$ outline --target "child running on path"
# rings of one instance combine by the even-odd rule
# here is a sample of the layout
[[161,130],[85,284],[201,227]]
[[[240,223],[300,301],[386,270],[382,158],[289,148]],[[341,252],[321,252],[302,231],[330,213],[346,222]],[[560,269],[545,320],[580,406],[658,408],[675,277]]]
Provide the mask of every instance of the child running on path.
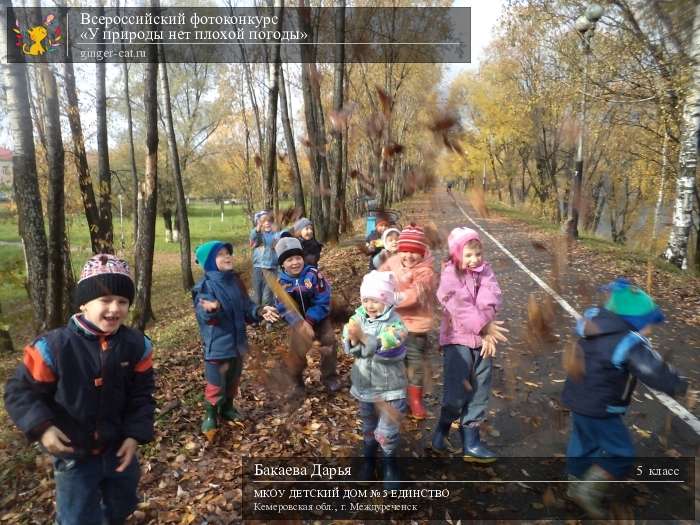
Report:
[[[294,300],[303,319],[296,319],[280,299],[275,306],[276,310],[308,342],[319,341],[321,379],[327,390],[332,393],[340,389],[341,385],[336,370],[337,359],[336,352],[336,336],[330,319],[331,287],[317,268],[304,263],[303,252],[299,239],[292,237],[283,237],[276,244],[276,251],[280,268],[278,275],[278,281],[284,288],[289,297]],[[292,350],[295,359],[290,372],[297,388],[304,389],[303,372],[306,367],[306,354],[310,348],[292,344]]]
[[196,261],[203,269],[205,273],[202,279],[196,283],[192,291],[192,296],[203,345],[204,356],[205,394],[205,415],[200,430],[205,433],[218,428],[218,418],[227,421],[234,421],[242,418],[232,402],[238,391],[247,346],[246,323],[254,323],[264,319],[273,321],[278,318],[273,308],[269,306],[261,307],[251,301],[239,275],[233,271],[232,244],[214,240],[207,242],[198,247],[195,252]]
[[345,352],[355,357],[351,375],[352,380],[351,395],[358,400],[363,433],[363,462],[360,478],[365,481],[374,480],[376,450],[381,446],[383,453],[383,479],[386,489],[398,488],[399,471],[394,457],[398,447],[401,417],[406,411],[406,375],[404,362],[405,352],[404,342],[408,331],[394,308],[395,294],[395,280],[392,273],[373,271],[364,276],[360,291],[362,303],[343,330],[343,340]]
[[481,242],[477,231],[464,227],[453,229],[448,238],[449,260],[443,265],[437,297],[444,310],[440,330],[440,343],[443,353],[443,397],[441,413],[431,444],[434,452],[445,452],[448,447],[446,441],[452,422],[459,420],[464,459],[479,462],[495,461],[495,454],[480,442],[479,425],[484,420],[491,389],[492,357],[496,354],[496,341],[507,341],[502,332],[508,332],[494,319],[501,304],[501,291],[490,265],[484,261]]
[[653,350],[647,337],[653,325],[663,322],[664,316],[651,297],[625,279],[616,279],[604,289],[609,292],[609,298],[603,307],[587,309],[576,325],[577,351],[582,353],[582,367],[570,367],[562,396],[563,403],[571,409],[572,429],[567,451],[567,466],[570,480],[580,482],[568,484],[567,495],[597,520],[605,516],[602,502],[611,480],[624,478],[629,471],[635,455],[632,441],[622,418],[630,403],[637,378],[650,387],[674,396],[686,392],[687,382]]
[[251,231],[249,237],[250,245],[253,250],[253,297],[255,302],[260,305],[271,305],[274,300],[272,293],[264,278],[264,271],[276,272],[277,268],[276,256],[274,250],[274,245],[280,237],[281,232],[275,231],[275,226],[273,223],[272,215],[266,211],[262,211],[255,214],[255,226]]
[[396,278],[398,294],[395,308],[410,332],[406,341],[406,351],[408,382],[407,394],[411,416],[416,419],[425,419],[426,413],[422,400],[423,396],[425,361],[428,342],[428,335],[433,325],[433,308],[434,296],[438,278],[433,268],[434,259],[429,250],[424,232],[419,226],[412,224],[401,231],[398,242],[398,253],[388,259],[381,268],[382,271],[391,271]]
[[98,254],[88,260],[83,268],[75,292],[74,301],[81,311],[72,317],[66,326],[46,332],[25,348],[23,362],[7,383],[4,396],[5,406],[11,418],[31,441],[39,441],[43,449],[53,456],[54,477],[56,488],[56,522],[65,525],[123,524],[138,503],[137,488],[140,472],[136,452],[138,445],[152,440],[154,431],[154,379],[151,341],[141,333],[123,325],[134,297],[134,285],[126,262],[108,254]]

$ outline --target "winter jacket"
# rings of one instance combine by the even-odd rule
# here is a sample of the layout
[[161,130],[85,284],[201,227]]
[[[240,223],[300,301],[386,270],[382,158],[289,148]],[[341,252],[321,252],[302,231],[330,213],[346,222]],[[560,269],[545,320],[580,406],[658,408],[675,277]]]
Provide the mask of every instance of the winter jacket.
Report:
[[362,305],[350,319],[360,325],[366,337],[366,342],[351,346],[348,337],[348,324],[343,328],[343,343],[345,352],[356,357],[351,372],[352,386],[350,392],[358,401],[369,402],[380,400],[388,401],[405,398],[407,382],[404,361],[406,350],[404,344],[408,334],[407,329],[393,306],[388,308],[382,315],[374,319],[369,318]]
[[432,327],[433,321],[432,306],[434,302],[434,296],[437,285],[437,275],[433,269],[434,257],[427,251],[425,258],[414,267],[409,269],[402,265],[399,253],[392,256],[381,266],[381,271],[389,271],[393,272],[397,282],[397,290],[400,299],[396,306],[397,312],[411,333],[428,333]]
[[[192,296],[203,345],[204,355],[205,360],[227,359],[240,356],[246,353],[248,349],[246,329],[246,323],[258,323],[261,319],[259,312],[261,308],[250,299],[245,288],[237,274],[233,272],[208,271],[192,290]],[[216,311],[207,312],[200,303],[201,299],[212,301],[218,301],[220,305]]]
[[[296,303],[299,311],[303,318],[313,326],[327,317],[330,311],[331,291],[330,285],[318,270],[306,264],[298,277],[290,276],[281,269],[278,273],[278,281],[285,289],[288,294]],[[278,301],[275,306],[281,316],[291,324],[297,322],[293,315],[282,302]]]
[[253,267],[272,269],[278,268],[277,260],[277,256],[274,249],[274,245],[281,236],[281,232],[257,232],[254,227],[250,233],[249,237],[250,245],[253,250]]
[[453,262],[449,261],[445,264],[441,273],[440,282],[437,293],[438,302],[443,306],[443,314],[440,329],[440,345],[458,344],[473,348],[479,348],[482,344],[480,333],[487,324],[494,320],[501,305],[501,291],[492,269],[488,263],[484,263],[478,271],[459,271]]
[[323,244],[319,242],[314,238],[308,239],[308,240],[300,238],[300,242],[304,253],[304,258],[305,264],[311,266],[318,267],[318,264],[323,246]]
[[143,444],[153,439],[155,401],[152,396],[154,389],[154,375],[152,365],[152,344],[142,333],[122,325],[115,334],[104,334],[78,314],[71,318],[67,326],[49,331],[24,348],[23,362],[6,384],[4,398],[5,406],[11,418],[30,440],[38,440],[49,426],[54,425],[68,437],[75,452],[72,457],[99,453],[107,448],[119,446],[128,436]]
[[625,413],[638,379],[650,387],[672,395],[682,394],[687,388],[687,382],[652,349],[650,342],[619,316],[603,308],[591,308],[586,311],[583,317],[577,323],[576,332],[579,337],[578,344],[583,353],[584,363],[584,374],[578,381],[571,377],[567,378],[562,395],[562,402],[574,412],[591,417],[608,417]]
[[393,254],[384,248],[377,254],[372,258],[372,269],[378,270]]

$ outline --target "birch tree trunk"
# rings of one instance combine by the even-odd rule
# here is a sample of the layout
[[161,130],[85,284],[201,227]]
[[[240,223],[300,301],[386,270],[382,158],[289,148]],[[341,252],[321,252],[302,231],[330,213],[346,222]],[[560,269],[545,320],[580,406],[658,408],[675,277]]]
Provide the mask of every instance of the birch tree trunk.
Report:
[[[27,271],[27,288],[32,306],[35,322],[39,331],[44,331],[46,324],[47,268],[48,264],[47,242],[44,226],[42,205],[38,183],[32,121],[28,117],[30,110],[24,63],[8,63],[6,58],[2,63],[6,99],[7,119],[14,144],[13,159],[13,186],[18,215],[19,231],[23,241]],[[8,51],[21,59],[20,49],[13,46],[8,50],[6,39],[7,32],[4,28],[0,40],[0,52],[4,59]],[[7,27],[6,16],[15,19],[11,4],[7,4],[9,8],[0,10],[0,23],[3,28]]]
[[159,69],[160,73],[162,106],[166,122],[171,171],[176,191],[177,213],[177,220],[179,232],[182,283],[184,290],[190,290],[194,285],[191,266],[190,243],[190,234],[186,200],[180,168],[180,162],[174,127],[167,70],[162,47],[158,45],[160,61]]
[[692,222],[693,205],[696,189],[696,174],[700,128],[700,2],[695,6],[692,41],[689,55],[693,62],[693,72],[689,90],[685,102],[682,120],[679,160],[679,171],[677,180],[672,229],[666,250],[664,254],[665,259],[680,268],[687,269],[688,246]]

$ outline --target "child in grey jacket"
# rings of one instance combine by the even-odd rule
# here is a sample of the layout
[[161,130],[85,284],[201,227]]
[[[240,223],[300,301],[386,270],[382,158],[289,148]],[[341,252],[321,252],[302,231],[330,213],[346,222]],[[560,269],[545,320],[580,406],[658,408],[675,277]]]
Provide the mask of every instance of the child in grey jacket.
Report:
[[404,345],[408,332],[395,309],[395,281],[392,273],[373,271],[364,276],[360,291],[362,303],[343,329],[343,342],[345,352],[356,357],[351,373],[352,385],[350,393],[358,400],[363,429],[363,454],[364,460],[360,474],[362,480],[374,479],[375,455],[380,445],[383,452],[383,477],[385,489],[398,488],[399,473],[395,458],[399,440],[400,420],[407,410],[406,399],[407,382],[404,361],[406,351]]

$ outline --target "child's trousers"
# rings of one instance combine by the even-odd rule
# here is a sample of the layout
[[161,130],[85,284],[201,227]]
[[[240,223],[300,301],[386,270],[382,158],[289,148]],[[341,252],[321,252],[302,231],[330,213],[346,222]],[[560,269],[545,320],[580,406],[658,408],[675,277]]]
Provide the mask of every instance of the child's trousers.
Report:
[[405,342],[406,352],[406,364],[408,383],[409,385],[422,387],[424,384],[424,377],[426,353],[428,344],[428,333],[416,333],[410,332]]
[[461,425],[477,424],[484,419],[487,405],[490,397],[492,373],[492,358],[484,359],[480,353],[482,348],[471,348],[461,345],[444,345],[443,350],[443,372],[444,378],[441,420],[451,422],[458,419]]
[[273,294],[264,277],[264,272],[270,272],[275,274],[277,270],[271,269],[267,269],[259,267],[253,267],[252,279],[253,281],[253,299],[258,305],[263,306],[272,305],[274,301]]
[[359,410],[362,423],[363,439],[366,444],[370,444],[375,440],[378,442],[383,452],[387,456],[391,456],[395,453],[399,443],[401,419],[407,411],[407,406],[406,399],[400,399],[384,402],[384,406],[378,406],[374,403],[370,402],[359,402]]
[[91,455],[78,459],[53,458],[56,491],[57,525],[85,525],[122,524],[135,509],[138,502],[137,487],[140,475],[139,463],[136,456],[124,472],[115,472],[120,460],[116,456],[116,447],[99,455]]
[[221,360],[209,360],[205,361],[205,377],[206,381],[205,394],[205,398],[207,402],[214,406],[226,399],[233,399],[237,393],[243,366],[243,356]]
[[579,478],[595,463],[616,478],[624,478],[632,465],[632,460],[635,456],[635,450],[628,431],[620,415],[604,418],[595,418],[572,412],[572,429],[567,451],[567,472]]

